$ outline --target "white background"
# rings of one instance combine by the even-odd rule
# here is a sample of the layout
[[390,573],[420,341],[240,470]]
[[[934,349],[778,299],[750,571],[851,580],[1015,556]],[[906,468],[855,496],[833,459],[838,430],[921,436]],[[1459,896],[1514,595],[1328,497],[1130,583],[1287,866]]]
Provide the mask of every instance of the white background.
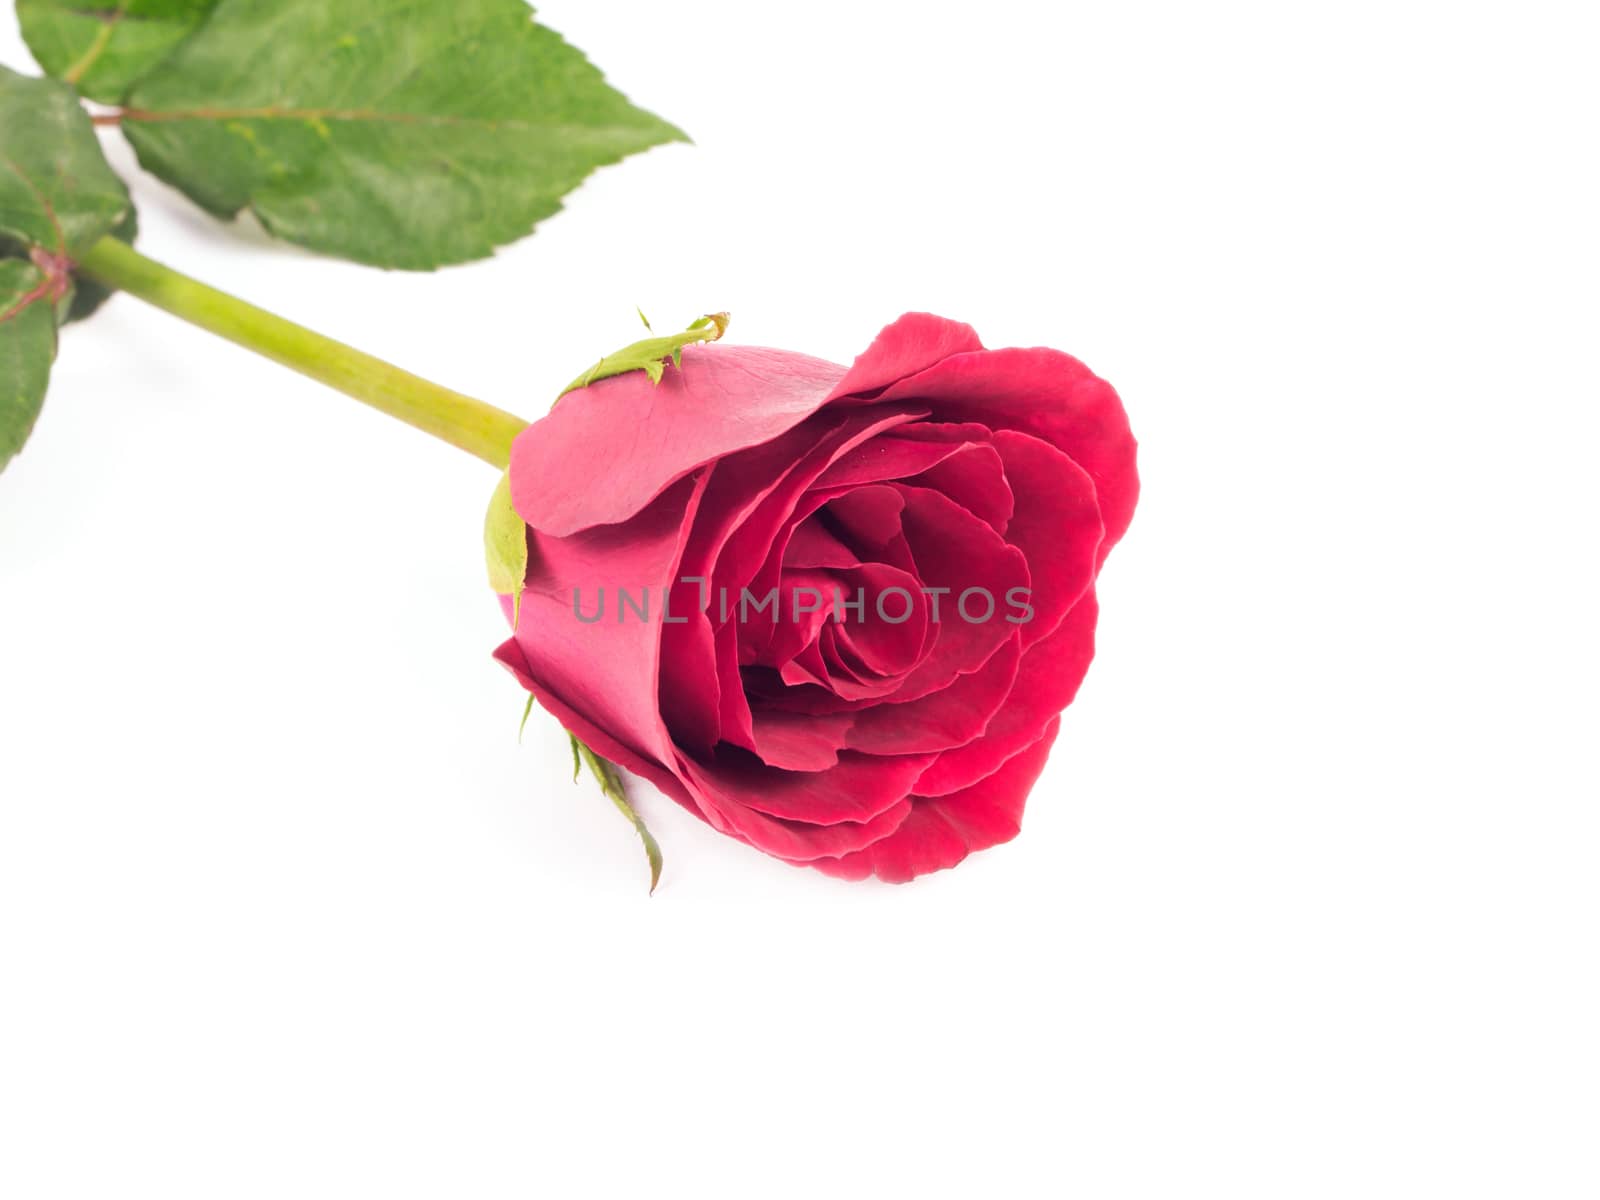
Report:
[[[1015,842],[907,887],[841,884],[730,843],[648,788],[634,790],[668,857],[653,899],[635,836],[593,788],[567,779],[565,737],[544,717],[516,744],[522,694],[489,656],[503,629],[483,580],[478,529],[493,475],[470,459],[126,298],[66,337],[37,437],[0,481],[0,1192],[9,1197],[572,1196],[1594,1197],[1600,1189],[1595,484],[1600,394],[1594,39],[1582,4],[1132,4],[548,3],[542,17],[601,62],[616,85],[697,138],[600,173],[531,239],[484,263],[431,276],[388,275],[271,245],[252,227],[221,228],[149,178],[136,181],[145,252],[439,380],[533,417],[581,366],[637,335],[636,303],[663,327],[728,307],[734,338],[847,360],[908,307],[970,320],[990,344],[1057,344],[1118,385],[1142,442],[1143,504],[1102,581],[1101,650]],[[8,17],[0,21],[0,62],[29,63]]]

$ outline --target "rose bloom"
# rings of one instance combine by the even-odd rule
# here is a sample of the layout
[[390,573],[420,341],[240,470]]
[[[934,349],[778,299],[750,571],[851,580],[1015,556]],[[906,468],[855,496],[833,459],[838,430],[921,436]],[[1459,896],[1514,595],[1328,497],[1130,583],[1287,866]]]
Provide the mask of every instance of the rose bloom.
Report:
[[[969,325],[911,313],[888,326],[850,368],[787,351],[716,344],[690,346],[657,386],[639,370],[570,393],[515,441],[510,469],[513,506],[529,528],[529,566],[517,630],[496,655],[551,714],[591,748],[649,781],[718,830],[779,858],[842,877],[907,881],[1017,835],[1025,803],[1094,653],[1097,571],[1130,522],[1138,491],[1134,440],[1117,393],[1071,356],[1051,349],[985,349]],[[649,596],[649,620],[618,601]],[[775,588],[779,603],[754,607]]]

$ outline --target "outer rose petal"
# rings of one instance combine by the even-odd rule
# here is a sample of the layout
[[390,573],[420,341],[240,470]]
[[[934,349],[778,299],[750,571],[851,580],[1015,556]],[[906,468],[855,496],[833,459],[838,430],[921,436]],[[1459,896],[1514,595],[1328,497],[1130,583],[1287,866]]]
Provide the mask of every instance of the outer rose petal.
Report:
[[[562,539],[534,531],[530,538],[530,560],[519,625],[513,636],[525,654],[529,673],[550,693],[641,755],[669,765],[675,753],[661,715],[658,700],[660,626],[653,621],[615,619],[618,588],[627,588],[634,597],[644,587],[658,603],[662,588],[675,577],[683,546],[709,472],[676,483],[633,519],[622,524],[594,527]],[[583,624],[574,615],[574,589],[583,589],[585,611],[592,612],[597,589],[603,589],[609,606],[604,620]]]
[[969,854],[1009,840],[1018,834],[1027,796],[1042,771],[1060,726],[1058,717],[1050,722],[1036,741],[1004,763],[998,770],[965,790],[937,798],[913,798],[911,813],[894,833],[853,854],[811,861],[809,865],[841,878],[858,880],[874,875],[888,883],[901,883],[926,873],[955,866]]
[[884,757],[849,751],[841,753],[835,766],[820,771],[786,770],[769,766],[747,752],[737,750],[716,763],[686,761],[691,779],[703,785],[706,791],[737,801],[740,806],[783,820],[813,826],[830,826],[845,822],[866,822],[880,815],[910,794],[918,777],[933,760],[932,754]]
[[510,461],[514,508],[532,528],[561,538],[591,526],[616,523],[632,516],[679,478],[705,463],[781,435],[820,408],[843,373],[839,366],[803,355],[771,349],[696,345],[683,350],[681,370],[669,367],[658,385],[640,370],[612,377],[565,395],[548,415],[533,423],[515,440]]
[[907,313],[883,329],[834,388],[830,399],[869,394],[934,365],[956,354],[983,350],[982,344],[972,326],[926,313]]
[[680,759],[679,767],[701,806],[708,822],[721,831],[728,832],[774,856],[798,862],[853,853],[891,834],[911,812],[911,800],[902,797],[866,821],[821,825],[775,818],[748,807],[739,792],[729,790],[724,782],[709,776],[694,762]]
[[651,783],[698,817],[709,819],[681,781],[662,765],[644,757],[617,740],[544,688],[530,673],[526,658],[516,640],[507,639],[493,654],[538,702],[566,729],[599,754]]
[[1099,556],[1101,561],[1127,529],[1138,496],[1136,445],[1123,407],[1115,391],[1079,361],[1059,351],[1042,349],[1009,349],[958,354],[887,388],[879,398],[884,401],[922,401],[933,407],[936,420],[983,422],[996,429],[1016,429],[1050,442],[1085,469],[1096,485],[1106,532]]
[[1031,573],[1033,619],[1022,626],[1024,647],[1032,645],[1052,632],[1093,583],[1098,567],[1098,553],[1104,530],[1094,485],[1086,473],[1056,448],[1029,435],[1007,430],[997,434],[994,443],[1003,462],[1006,475],[1021,503],[1005,531],[1006,540],[1024,553]]

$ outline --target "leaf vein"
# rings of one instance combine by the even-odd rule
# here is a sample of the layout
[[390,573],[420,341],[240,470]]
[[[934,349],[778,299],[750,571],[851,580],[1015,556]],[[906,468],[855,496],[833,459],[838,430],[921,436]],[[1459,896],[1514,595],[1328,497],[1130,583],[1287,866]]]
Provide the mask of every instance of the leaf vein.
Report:
[[63,81],[76,86],[102,56],[109,45],[118,26],[126,15],[132,0],[120,0],[115,10],[108,13],[102,10],[80,11],[80,15],[92,15],[102,23],[93,40],[81,58],[66,70],[62,76]]

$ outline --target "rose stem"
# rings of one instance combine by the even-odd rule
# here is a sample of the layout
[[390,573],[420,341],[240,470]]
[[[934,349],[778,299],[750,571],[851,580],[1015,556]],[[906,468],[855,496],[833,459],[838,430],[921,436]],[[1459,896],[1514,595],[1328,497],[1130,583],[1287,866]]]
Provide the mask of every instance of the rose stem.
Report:
[[310,377],[503,469],[508,464],[511,442],[527,423],[517,416],[424,379],[199,282],[142,255],[120,241],[108,236],[93,246],[76,264],[80,273],[104,285],[127,292],[174,315]]

